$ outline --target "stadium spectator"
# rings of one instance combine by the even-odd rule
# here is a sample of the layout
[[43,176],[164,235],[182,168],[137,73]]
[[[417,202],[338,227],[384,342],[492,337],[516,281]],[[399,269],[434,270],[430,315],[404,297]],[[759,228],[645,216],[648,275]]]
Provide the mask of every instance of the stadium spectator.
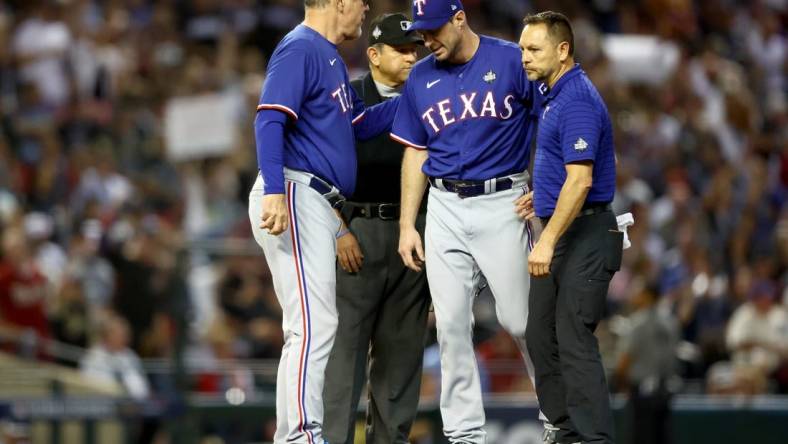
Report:
[[108,313],[100,323],[98,334],[98,339],[94,345],[90,347],[80,363],[81,372],[88,378],[103,381],[118,383],[130,397],[139,400],[147,399],[151,394],[150,387],[141,362],[137,354],[129,348],[130,342],[130,331],[128,322],[113,313]]
[[632,433],[629,442],[664,444],[670,444],[670,402],[672,391],[677,389],[674,383],[678,373],[676,354],[680,335],[678,321],[672,313],[659,309],[659,290],[655,286],[639,284],[641,287],[630,301],[633,311],[629,318],[630,324],[629,329],[619,342],[620,352],[616,368],[615,377],[620,389],[629,394],[629,402],[633,419],[630,429]]
[[47,309],[52,293],[44,275],[40,270],[33,256],[22,227],[9,227],[2,232],[2,259],[0,263],[0,330],[10,336],[12,340],[17,339],[23,347],[22,351],[27,357],[44,356],[37,344],[40,339],[48,338],[51,330],[47,316]]
[[737,308],[730,320],[726,334],[726,342],[731,354],[731,360],[734,366],[749,369],[759,374],[764,378],[774,375],[777,370],[788,358],[788,312],[777,299],[779,295],[778,290],[773,282],[766,280],[759,280],[754,283],[750,291],[749,300]]

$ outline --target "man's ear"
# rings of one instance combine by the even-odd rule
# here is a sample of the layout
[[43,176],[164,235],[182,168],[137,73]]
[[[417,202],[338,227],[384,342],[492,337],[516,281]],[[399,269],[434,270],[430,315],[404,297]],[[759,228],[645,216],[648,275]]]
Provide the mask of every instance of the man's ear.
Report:
[[563,63],[564,62],[569,58],[569,46],[570,48],[569,42],[564,41],[560,43],[558,47],[559,57],[559,61]]
[[464,10],[461,10],[456,13],[452,19],[453,24],[459,28],[462,28],[467,24],[465,12]]
[[367,56],[369,61],[371,65],[378,67],[380,66],[380,53],[376,47],[375,46],[371,46],[367,48]]

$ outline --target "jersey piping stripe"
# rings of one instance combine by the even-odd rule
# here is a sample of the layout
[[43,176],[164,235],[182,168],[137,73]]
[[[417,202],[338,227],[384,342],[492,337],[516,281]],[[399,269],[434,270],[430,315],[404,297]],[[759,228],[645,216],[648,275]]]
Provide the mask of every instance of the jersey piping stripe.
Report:
[[363,119],[365,116],[366,111],[363,111],[362,113],[357,116],[352,120],[352,124],[354,125]]
[[291,109],[283,105],[275,104],[261,104],[257,106],[257,111],[268,109],[276,110],[284,112],[294,119],[294,120],[298,120],[298,115]]
[[419,145],[409,141],[392,133],[390,133],[391,140],[392,139],[404,145],[418,149],[423,150],[427,149],[427,147],[425,146]]
[[[529,252],[533,250],[534,244],[534,239],[532,227],[530,221],[526,220],[525,223],[526,229],[526,233],[528,237],[527,243],[528,249]],[[526,183],[524,191],[526,195],[530,190],[527,184]]]
[[309,315],[308,296],[305,275],[304,275],[296,208],[296,186],[294,182],[288,182],[289,193],[288,210],[291,223],[291,238],[300,298],[300,303],[302,315],[302,328],[303,332],[299,364],[299,372],[297,388],[297,394],[299,417],[300,422],[299,427],[301,432],[306,434],[309,443],[314,443],[312,434],[304,428],[308,421],[305,401],[307,365],[311,338],[311,322]]

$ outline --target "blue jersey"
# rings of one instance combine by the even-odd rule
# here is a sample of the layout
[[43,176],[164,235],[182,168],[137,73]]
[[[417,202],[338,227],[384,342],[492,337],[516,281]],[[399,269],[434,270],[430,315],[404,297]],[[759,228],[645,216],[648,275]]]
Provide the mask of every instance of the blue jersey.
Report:
[[515,44],[480,35],[480,45],[472,59],[461,65],[438,62],[432,55],[415,65],[404,88],[392,129],[392,138],[408,146],[428,150],[429,155],[422,172],[431,177],[471,180],[485,180],[526,170],[529,158],[529,145],[534,127],[531,116],[532,104],[536,92],[534,84],[527,79],[521,64],[521,52]]
[[539,113],[539,128],[536,147],[534,171],[534,204],[537,217],[548,217],[553,214],[559,195],[567,176],[565,165],[569,163],[588,161],[593,161],[593,184],[586,198],[585,204],[611,202],[614,196],[616,173],[612,125],[607,108],[597,90],[582,69],[577,64],[556,82],[551,90],[541,85],[543,97]]
[[[309,172],[337,186],[343,194],[350,195],[354,191],[356,174],[356,156],[353,124],[361,119],[364,113],[363,103],[356,96],[350,85],[346,67],[335,46],[321,35],[307,26],[299,25],[286,35],[276,48],[270,60],[259,104],[258,110],[279,110],[290,116],[291,122],[286,126],[284,140],[283,165],[289,168]],[[280,165],[261,165],[267,193],[284,191],[284,180]]]

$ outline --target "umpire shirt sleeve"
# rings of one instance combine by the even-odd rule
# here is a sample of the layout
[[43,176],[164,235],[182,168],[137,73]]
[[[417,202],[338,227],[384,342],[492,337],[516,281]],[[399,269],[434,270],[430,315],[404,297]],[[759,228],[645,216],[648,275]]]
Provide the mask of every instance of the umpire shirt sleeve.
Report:
[[579,162],[595,160],[600,144],[602,124],[602,116],[599,109],[589,102],[581,100],[575,100],[563,105],[559,127],[561,148],[565,164]]

